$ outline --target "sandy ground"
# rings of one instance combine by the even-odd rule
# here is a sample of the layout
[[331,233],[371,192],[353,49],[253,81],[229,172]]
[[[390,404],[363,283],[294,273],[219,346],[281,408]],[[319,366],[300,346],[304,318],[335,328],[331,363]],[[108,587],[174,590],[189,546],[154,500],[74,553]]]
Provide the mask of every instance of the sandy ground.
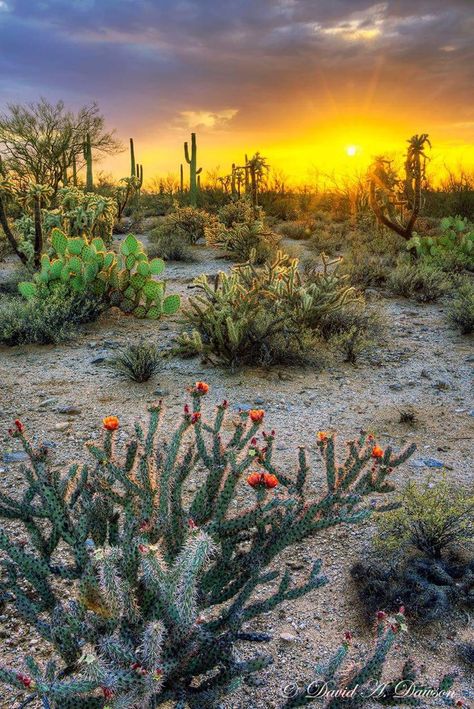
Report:
[[[167,347],[172,341],[179,326],[176,318],[157,323],[137,321],[114,310],[92,325],[85,326],[74,341],[56,346],[28,346],[0,349],[0,486],[8,492],[22,481],[18,463],[2,462],[4,454],[19,449],[5,432],[18,416],[39,439],[48,441],[56,464],[88,458],[82,444],[98,434],[102,416],[113,414],[121,417],[120,439],[125,440],[136,419],[145,417],[148,403],[163,397],[169,411],[164,426],[172,426],[186,399],[186,387],[202,378],[212,386],[206,403],[209,408],[227,397],[233,411],[246,404],[265,408],[267,427],[277,430],[276,459],[294,469],[297,445],[306,444],[312,456],[316,476],[320,470],[314,438],[316,430],[338,429],[342,438],[351,438],[362,428],[373,431],[383,446],[390,442],[397,448],[415,440],[418,447],[413,459],[437,458],[446,466],[449,479],[471,485],[474,477],[472,435],[473,425],[472,370],[474,359],[471,338],[457,334],[445,321],[441,305],[419,305],[373,293],[371,299],[386,316],[387,326],[383,345],[356,366],[334,362],[324,369],[277,367],[271,370],[249,370],[232,374],[196,360],[171,359],[154,379],[141,385],[120,379],[104,367],[103,360],[124,344],[138,341],[141,337]],[[223,702],[224,709],[261,709],[281,706],[283,686],[293,680],[306,684],[318,659],[328,658],[348,629],[355,634],[354,653],[370,644],[370,633],[364,624],[349,572],[359,553],[367,547],[371,524],[361,527],[338,527],[284,555],[283,559],[300,582],[307,576],[313,560],[322,557],[329,584],[290,604],[285,604],[252,626],[272,633],[274,640],[260,650],[272,652],[275,663],[258,677],[255,686],[246,685],[239,693]],[[389,666],[397,669],[408,655],[426,668],[426,680],[433,682],[452,669],[459,673],[457,687],[461,696],[468,691],[469,678],[456,660],[455,645],[473,635],[466,614],[447,625],[435,624],[407,635],[397,658],[395,652]],[[16,621],[9,607],[0,616],[0,662],[18,666],[18,658],[29,652],[41,657],[45,654],[37,637]],[[189,296],[192,278],[203,272],[213,275],[229,265],[202,248],[195,264],[169,264],[166,271],[168,292]],[[431,471],[426,466],[407,463],[393,474],[395,482],[424,479]],[[412,405],[418,418],[415,427],[399,423],[400,410]],[[0,688],[0,708],[18,706],[17,699]],[[58,411],[70,405],[78,412],[69,416]],[[280,638],[289,632],[291,641]]]

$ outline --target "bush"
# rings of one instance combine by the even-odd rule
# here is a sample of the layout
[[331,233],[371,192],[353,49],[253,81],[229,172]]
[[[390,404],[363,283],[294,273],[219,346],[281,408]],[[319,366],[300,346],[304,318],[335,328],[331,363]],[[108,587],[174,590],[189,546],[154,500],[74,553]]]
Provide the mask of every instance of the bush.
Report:
[[218,230],[207,235],[207,240],[210,245],[217,246],[223,249],[228,257],[239,262],[244,262],[250,259],[256,264],[262,264],[266,262],[274,256],[278,240],[275,234],[268,230],[261,221],[255,221],[249,224],[245,224],[235,223],[232,227],[228,228],[222,227]]
[[397,263],[396,268],[391,271],[388,278],[388,287],[394,294],[414,299],[420,302],[434,302],[440,299],[449,290],[450,284],[449,280],[445,273],[441,270],[424,261],[414,263],[402,260]]
[[414,250],[419,257],[431,259],[435,266],[450,273],[454,271],[460,271],[466,268],[474,271],[474,226],[469,223],[467,218],[455,217],[444,217],[440,223],[441,234],[436,236],[425,236],[415,235],[407,244],[407,248]]
[[345,255],[344,260],[344,269],[353,284],[362,288],[380,287],[385,284],[394,265],[394,261],[392,257],[371,252],[365,249],[360,250],[354,249]]
[[219,221],[227,228],[231,228],[236,224],[249,224],[254,221],[253,210],[251,203],[248,199],[243,198],[238,200],[230,202],[219,209],[218,214]]
[[204,353],[209,359],[223,362],[232,368],[241,365],[269,365],[283,362],[300,361],[319,354],[322,347],[320,328],[322,320],[326,315],[357,299],[355,291],[337,271],[339,263],[323,260],[323,271],[315,272],[303,283],[298,270],[298,261],[279,251],[276,260],[260,269],[249,263],[234,267],[230,274],[220,273],[214,287],[204,275],[193,282],[201,295],[190,299],[188,308],[183,311],[185,320],[196,329],[190,334],[185,332],[178,338],[178,350],[185,355]]
[[399,498],[400,506],[386,515],[380,518],[378,544],[390,551],[398,551],[413,547],[431,557],[440,558],[443,550],[454,542],[462,544],[474,539],[474,495],[470,495],[457,485],[448,483],[445,478],[437,481],[429,479],[420,486],[411,481],[406,485]]
[[25,301],[21,296],[3,297],[0,306],[0,342],[10,346],[22,344],[42,344],[57,343],[71,338],[77,331],[77,325],[96,320],[107,307],[105,300],[89,291],[78,293],[73,292],[65,285],[59,283],[49,290],[47,286],[40,286],[35,299]]
[[310,238],[312,233],[311,227],[308,222],[298,221],[290,221],[284,222],[279,226],[279,232],[283,237],[298,240],[305,240]]
[[337,222],[335,221],[319,221],[314,222],[311,228],[312,235],[310,240],[308,246],[319,253],[323,252],[329,255],[332,255],[340,251],[346,245],[350,229],[350,225],[348,221]]
[[111,369],[136,382],[141,383],[147,381],[160,369],[162,360],[160,350],[153,344],[142,342],[127,347],[118,352],[117,356],[109,360],[108,364]]
[[[396,455],[389,447],[379,456],[372,440],[363,435],[339,448],[333,434],[318,434],[318,447],[326,477],[326,486],[312,498],[307,485],[312,478],[306,450],[299,448],[296,474],[291,476],[273,460],[274,434],[262,434],[263,410],[242,414],[227,437],[226,402],[219,405],[211,422],[204,418],[200,403],[209,386],[199,381],[192,389],[192,408],[187,406],[170,439],[157,434],[162,405],[151,406],[148,430],[137,424],[135,434],[123,453],[116,450],[115,432],[120,424],[116,416],[104,417],[104,439],[88,445],[94,466],[73,465],[63,473],[48,463],[47,448],[32,446],[21,421],[16,420],[11,434],[20,440],[31,462],[22,468],[26,488],[23,497],[3,495],[0,511],[28,541],[17,540],[0,530],[0,548],[7,558],[0,588],[21,620],[34,628],[59,659],[42,668],[30,657],[26,670],[0,668],[0,680],[17,690],[29,690],[28,704],[36,700],[55,709],[156,706],[169,702],[198,709],[215,706],[241,682],[270,663],[273,658],[259,653],[241,660],[241,645],[270,640],[269,634],[252,629],[253,622],[282,604],[296,600],[327,582],[320,574],[321,561],[315,562],[307,580],[296,586],[288,570],[281,574],[281,554],[329,527],[359,522],[373,513],[373,496],[390,491],[389,470],[404,463],[414,451],[414,445]],[[186,483],[191,475],[199,482],[195,495]]]
[[174,232],[164,233],[160,226],[158,226],[150,232],[150,239],[152,243],[148,248],[148,256],[152,258],[157,257],[164,259],[166,261],[173,261],[192,262],[194,258],[189,242],[188,235],[181,229],[176,229]]
[[201,209],[188,206],[186,207],[178,207],[164,217],[160,225],[150,233],[150,239],[163,243],[168,239],[173,237],[177,233],[188,241],[189,244],[195,244],[200,241],[204,241],[208,233],[213,234],[218,227],[219,223],[216,217]]
[[335,349],[343,354],[344,361],[354,364],[359,360],[360,356],[374,348],[378,340],[383,326],[382,319],[376,313],[367,310],[365,303],[361,302],[352,303],[326,315],[322,318],[319,328],[323,336]]
[[448,319],[453,325],[459,329],[462,334],[471,334],[474,330],[474,285],[472,281],[464,278],[457,286],[452,293],[452,298],[449,303],[447,310],[447,315]]

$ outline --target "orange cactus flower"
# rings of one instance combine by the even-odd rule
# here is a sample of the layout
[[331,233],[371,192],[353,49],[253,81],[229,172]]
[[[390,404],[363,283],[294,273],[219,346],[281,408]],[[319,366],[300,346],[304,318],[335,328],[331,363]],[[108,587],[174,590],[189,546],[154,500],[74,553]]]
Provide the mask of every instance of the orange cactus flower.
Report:
[[383,457],[384,453],[383,449],[379,446],[375,445],[372,450],[372,457],[377,458],[379,459]]
[[103,419],[103,425],[106,430],[110,431],[114,431],[118,429],[119,425],[119,421],[118,417],[114,416],[108,416]]
[[253,423],[260,423],[263,419],[265,414],[264,410],[258,409],[254,410],[250,410],[249,413],[250,418]]
[[328,436],[327,432],[321,431],[317,433],[317,438],[319,442],[327,442],[328,438]]
[[15,426],[19,433],[22,433],[25,429],[25,427],[23,423],[18,419],[17,418],[14,422]]
[[199,412],[194,412],[191,416],[191,422],[192,424],[196,424],[201,418],[201,413]]
[[199,381],[195,383],[195,389],[196,393],[203,395],[207,394],[209,390],[209,385],[205,382],[201,381]]
[[278,484],[278,480],[275,475],[264,472],[254,472],[248,476],[247,481],[250,486],[254,488],[261,487],[265,487],[266,489],[270,489],[275,488]]

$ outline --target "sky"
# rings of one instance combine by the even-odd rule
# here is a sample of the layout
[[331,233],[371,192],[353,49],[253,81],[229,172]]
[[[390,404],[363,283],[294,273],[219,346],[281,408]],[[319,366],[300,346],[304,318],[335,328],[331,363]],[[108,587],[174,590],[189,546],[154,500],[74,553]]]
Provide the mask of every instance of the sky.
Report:
[[[343,174],[364,169],[374,154],[391,154],[404,149],[405,140],[415,133],[428,132],[433,143],[431,171],[441,170],[444,163],[474,167],[474,0],[389,0],[375,3],[363,0],[0,0],[0,111],[10,103],[32,101],[42,96],[51,101],[62,99],[73,109],[95,100],[124,145],[132,136],[147,178],[177,172],[183,158],[183,142],[193,130],[198,134],[198,162],[204,172],[219,167],[222,173],[230,172],[230,166],[258,150],[291,181],[307,182],[317,173]],[[101,167],[119,177],[128,173],[128,153],[104,160]]]

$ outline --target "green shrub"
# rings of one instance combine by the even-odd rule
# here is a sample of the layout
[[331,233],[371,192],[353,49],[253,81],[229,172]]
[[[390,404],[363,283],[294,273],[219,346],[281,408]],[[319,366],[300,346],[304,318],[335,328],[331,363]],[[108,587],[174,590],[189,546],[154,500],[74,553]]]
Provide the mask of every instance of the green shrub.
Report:
[[236,224],[248,224],[254,222],[253,209],[250,200],[242,198],[235,201],[230,202],[219,209],[218,214],[219,221],[227,228],[231,228]]
[[452,298],[449,303],[447,309],[447,315],[448,319],[453,325],[459,329],[462,334],[471,334],[474,330],[474,285],[472,281],[464,278],[455,288],[452,293]]
[[348,221],[343,221],[339,222],[333,221],[328,222],[324,221],[315,221],[311,228],[311,237],[307,245],[318,253],[322,252],[329,255],[333,255],[341,250],[346,245],[350,229],[350,225]]
[[[12,613],[39,634],[48,649],[46,667],[27,657],[25,670],[0,667],[0,682],[26,694],[25,701],[57,709],[148,708],[166,705],[203,709],[217,706],[248,677],[271,664],[272,657],[251,650],[272,637],[253,625],[268,623],[267,615],[283,604],[291,603],[327,583],[320,573],[321,561],[312,562],[307,578],[295,584],[288,569],[282,571],[282,554],[304,544],[327,528],[359,523],[378,510],[378,500],[394,488],[389,481],[390,470],[403,464],[414,453],[414,444],[397,454],[388,446],[381,457],[374,457],[374,441],[362,433],[348,443],[337,444],[334,434],[318,434],[318,449],[324,481],[315,486],[310,462],[304,447],[298,449],[295,474],[274,459],[275,434],[262,432],[265,411],[256,410],[241,414],[239,421],[228,422],[225,401],[208,417],[201,404],[209,385],[199,381],[191,388],[192,406],[187,405],[169,437],[159,431],[162,404],[152,405],[147,430],[138,424],[125,450],[118,450],[115,431],[121,425],[116,416],[105,416],[103,438],[88,444],[92,464],[59,469],[55,461],[49,462],[47,448],[32,444],[21,421],[16,420],[11,434],[21,442],[30,462],[22,467],[24,495],[2,495],[0,515],[16,528],[11,534],[0,528],[0,543],[5,571],[0,583]],[[195,493],[187,483],[191,476],[198,483]]]
[[96,320],[107,307],[105,300],[89,291],[78,293],[73,292],[63,284],[59,283],[52,287],[40,286],[35,299],[25,300],[21,296],[3,297],[0,306],[0,342],[10,346],[22,344],[41,344],[56,343],[69,339],[76,333],[78,325]]
[[190,298],[189,305],[183,312],[185,321],[196,329],[191,333],[185,332],[179,337],[178,348],[184,355],[203,353],[211,359],[216,359],[233,368],[239,365],[269,365],[279,362],[297,361],[313,356],[321,356],[323,344],[320,329],[324,316],[359,298],[347,281],[347,277],[338,273],[339,262],[329,262],[324,257],[322,272],[315,271],[303,282],[298,271],[298,261],[279,251],[275,260],[259,269],[251,262],[234,267],[230,274],[220,273],[215,286],[210,284],[205,276],[195,279],[194,286],[201,292],[199,296]]
[[344,256],[344,270],[349,276],[352,283],[357,286],[364,289],[383,286],[386,282],[390,273],[394,266],[394,259],[390,256],[386,256],[376,253],[372,253],[365,248],[361,250],[353,249]]
[[150,239],[151,243],[147,250],[148,256],[152,258],[157,257],[164,259],[166,261],[173,261],[192,262],[194,258],[189,241],[188,235],[182,229],[178,228],[172,232],[164,233],[161,227],[159,226],[150,232]]
[[202,209],[187,206],[185,207],[177,207],[163,218],[161,224],[150,233],[150,239],[163,242],[167,239],[178,233],[186,238],[189,244],[195,244],[206,239],[208,233],[211,234],[217,230],[219,223],[215,215],[210,214]]
[[119,351],[115,357],[111,358],[108,362],[109,368],[134,381],[140,383],[147,381],[161,368],[162,360],[160,351],[156,345],[150,343],[142,342],[137,344],[133,344]]
[[450,281],[443,271],[424,261],[416,262],[412,262],[400,260],[395,268],[390,273],[388,279],[388,287],[394,294],[414,299],[420,302],[435,302],[449,291]]
[[367,310],[366,304],[362,301],[349,304],[333,312],[329,313],[322,318],[319,327],[321,333],[336,351],[341,352],[345,361],[354,364],[359,360],[360,356],[374,349],[380,339],[383,326],[382,318],[375,312]]
[[306,240],[310,238],[312,234],[312,231],[310,223],[302,221],[287,221],[289,222],[284,222],[279,225],[279,232],[283,237],[298,240]]
[[449,483],[445,478],[435,481],[431,476],[421,486],[410,481],[402,491],[399,497],[400,506],[378,519],[379,533],[377,540],[378,545],[390,551],[402,551],[410,547],[414,547],[430,557],[439,558],[446,547],[454,543],[464,544],[474,539],[474,496],[457,484]]
[[207,241],[209,245],[217,246],[223,249],[227,256],[238,262],[243,262],[247,261],[251,258],[255,264],[263,264],[274,256],[278,242],[277,236],[272,232],[260,221],[255,221],[248,224],[235,223],[232,227],[228,228],[221,226],[218,230],[207,235]]

